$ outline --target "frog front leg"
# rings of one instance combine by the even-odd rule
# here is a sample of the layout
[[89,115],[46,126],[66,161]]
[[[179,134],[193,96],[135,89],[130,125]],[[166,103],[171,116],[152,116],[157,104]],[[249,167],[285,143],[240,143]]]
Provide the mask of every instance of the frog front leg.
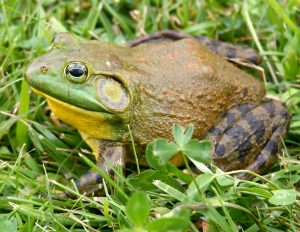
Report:
[[[82,132],[81,134],[83,138],[93,150],[94,155],[96,156],[97,162],[97,166],[104,172],[109,174],[113,174],[113,169],[120,167],[125,168],[125,158],[126,154],[125,147],[121,143],[113,141],[102,140],[91,138],[86,138],[86,134],[85,136]],[[90,169],[87,173],[80,177],[76,183],[77,188],[81,194],[82,193],[90,194],[99,189],[99,185],[102,181],[102,176],[95,171]]]
[[[238,169],[246,169],[258,173],[265,171],[268,167],[272,166],[277,159],[278,145],[281,141],[281,137],[286,133],[290,120],[290,116],[286,108],[281,102],[269,100],[265,100],[259,105],[253,103],[238,105],[227,111],[217,125],[210,129],[206,137],[206,138],[214,142],[214,148],[213,159],[215,164],[225,171],[228,171]],[[246,173],[240,173],[237,177],[241,179],[250,179],[252,176]]]

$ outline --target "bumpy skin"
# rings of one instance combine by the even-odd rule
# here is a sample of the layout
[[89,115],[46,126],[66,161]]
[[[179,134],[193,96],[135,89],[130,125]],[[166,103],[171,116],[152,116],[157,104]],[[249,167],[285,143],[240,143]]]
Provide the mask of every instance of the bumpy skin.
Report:
[[174,41],[186,38],[192,38],[197,40],[198,42],[217,54],[225,58],[238,58],[238,59],[251,62],[255,64],[259,64],[261,62],[261,58],[254,49],[244,46],[239,46],[233,45],[229,43],[224,42],[210,39],[210,38],[203,36],[193,36],[175,31],[169,30],[163,30],[158,32],[157,32],[140,37],[132,41],[127,44],[128,46],[133,47],[138,46],[145,43],[153,43],[169,41]]
[[[55,37],[49,53],[35,59],[26,72],[26,79],[36,92],[46,97],[53,112],[64,121],[75,127],[80,131],[83,138],[92,148],[98,160],[99,166],[104,169],[102,155],[113,163],[117,160],[124,160],[119,156],[124,156],[130,142],[130,138],[127,125],[129,125],[137,147],[141,147],[159,137],[163,138],[172,139],[171,128],[174,123],[186,126],[192,122],[195,126],[194,138],[210,138],[215,143],[215,150],[213,156],[215,163],[225,170],[230,170],[240,168],[248,168],[260,173],[275,162],[277,147],[281,135],[285,134],[289,119],[289,114],[282,103],[274,101],[268,101],[264,100],[265,90],[260,82],[226,61],[192,38],[187,38],[173,42],[146,43],[135,47],[124,47],[101,41],[80,41],[70,34],[62,33]],[[110,80],[117,81],[116,88],[123,88],[125,92],[120,101],[129,105],[121,109],[108,104],[103,92],[99,93],[101,80]],[[65,78],[65,70],[67,65],[73,61],[85,64],[88,70],[87,80],[82,83],[75,84]],[[93,174],[88,174],[79,181],[79,187],[85,191],[87,185],[95,183]],[[182,157],[178,156],[172,161],[178,165],[182,164]],[[139,161],[143,162],[143,156],[141,152]],[[133,160],[131,156],[127,155],[126,160]],[[263,131],[255,124],[265,127]],[[239,176],[244,179],[249,176]]]

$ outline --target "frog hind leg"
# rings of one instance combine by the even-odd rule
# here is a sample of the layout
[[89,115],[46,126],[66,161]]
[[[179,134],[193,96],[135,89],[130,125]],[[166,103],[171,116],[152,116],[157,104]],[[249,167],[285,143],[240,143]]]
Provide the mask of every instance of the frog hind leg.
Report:
[[[286,108],[281,102],[270,100],[264,100],[260,105],[252,104],[250,103],[236,106],[227,111],[217,125],[210,129],[205,137],[215,144],[213,158],[215,164],[225,171],[228,171],[238,169],[247,169],[257,173],[261,173],[274,164],[277,158],[278,146],[281,140],[281,138],[286,132],[289,124],[290,116]],[[241,179],[250,179],[253,177],[246,173],[240,173],[237,177]]]

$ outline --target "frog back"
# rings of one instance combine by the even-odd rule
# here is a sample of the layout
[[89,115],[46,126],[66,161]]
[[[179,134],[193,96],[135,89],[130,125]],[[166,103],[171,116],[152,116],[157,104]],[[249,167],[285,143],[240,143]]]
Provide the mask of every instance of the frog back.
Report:
[[146,143],[158,137],[162,137],[171,139],[171,132],[172,124],[175,123],[185,126],[191,123],[195,124],[195,136],[201,138],[206,132],[222,115],[227,110],[235,105],[247,102],[257,102],[261,100],[265,94],[262,83],[239,69],[232,64],[215,54],[192,38],[189,38],[173,42],[168,42],[156,44],[146,44],[135,48],[131,48],[127,53],[127,66],[130,67],[130,72],[123,70],[121,75],[132,76],[131,80],[134,84],[135,91],[135,100],[134,109],[131,110],[130,124],[134,134],[140,143]]

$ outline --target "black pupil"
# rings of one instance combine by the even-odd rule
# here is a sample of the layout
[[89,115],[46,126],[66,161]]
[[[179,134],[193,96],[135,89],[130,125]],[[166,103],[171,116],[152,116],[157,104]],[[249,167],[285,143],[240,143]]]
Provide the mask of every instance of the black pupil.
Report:
[[81,77],[84,73],[84,71],[83,70],[78,68],[74,68],[74,69],[69,70],[69,72],[72,76],[77,77]]

